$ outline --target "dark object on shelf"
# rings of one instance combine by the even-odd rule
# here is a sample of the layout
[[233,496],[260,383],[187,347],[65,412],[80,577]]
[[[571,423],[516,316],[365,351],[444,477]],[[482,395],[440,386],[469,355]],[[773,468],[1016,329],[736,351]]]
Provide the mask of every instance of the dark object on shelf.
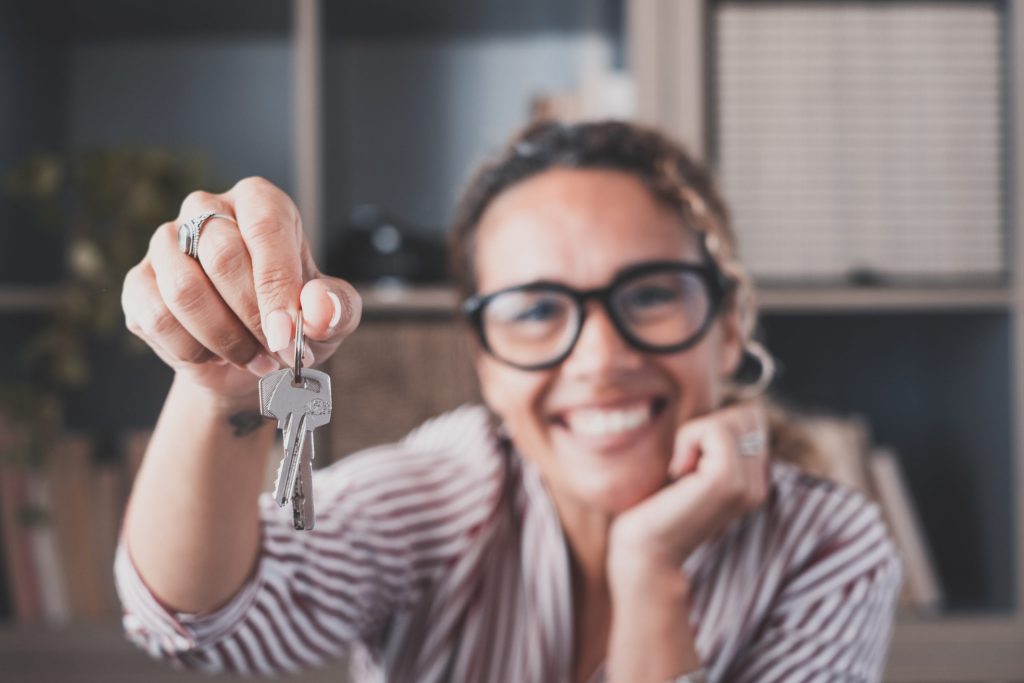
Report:
[[381,284],[415,284],[444,282],[446,278],[446,251],[443,233],[414,226],[371,205],[361,205],[352,211],[347,224],[340,230],[341,236],[329,251],[326,267],[329,274],[355,282]]

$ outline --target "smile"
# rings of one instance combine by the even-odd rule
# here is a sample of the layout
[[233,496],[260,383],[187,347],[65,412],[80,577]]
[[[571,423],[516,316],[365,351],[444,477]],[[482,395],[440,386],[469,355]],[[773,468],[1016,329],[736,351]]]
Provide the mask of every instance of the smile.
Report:
[[652,398],[613,406],[585,407],[576,408],[562,412],[557,421],[577,436],[595,438],[619,436],[642,428],[651,422],[660,412],[666,402],[660,398]]

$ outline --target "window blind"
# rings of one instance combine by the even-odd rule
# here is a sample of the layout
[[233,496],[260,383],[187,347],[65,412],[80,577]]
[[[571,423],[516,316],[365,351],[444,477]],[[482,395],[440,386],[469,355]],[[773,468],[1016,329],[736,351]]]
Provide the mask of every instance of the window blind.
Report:
[[993,280],[1005,274],[1003,176],[1003,62],[999,8],[984,2],[897,3],[717,2],[713,22],[716,161],[723,188],[732,210],[742,256],[755,278],[764,281],[843,281],[860,276],[898,282]]

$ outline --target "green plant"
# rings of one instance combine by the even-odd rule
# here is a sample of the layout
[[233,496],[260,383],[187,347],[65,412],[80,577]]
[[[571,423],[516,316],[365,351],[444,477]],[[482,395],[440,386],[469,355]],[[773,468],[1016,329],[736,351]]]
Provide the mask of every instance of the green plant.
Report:
[[[205,163],[198,156],[185,156],[163,149],[123,148],[84,151],[68,155],[38,154],[5,176],[4,192],[30,216],[29,229],[44,231],[66,245],[66,277],[40,331],[20,351],[28,380],[23,384],[4,383],[0,388],[0,410],[17,417],[30,433],[18,443],[19,458],[27,463],[38,462],[45,450],[45,430],[59,424],[60,398],[64,392],[87,385],[91,377],[90,350],[98,342],[142,346],[124,329],[120,302],[121,284],[127,271],[144,256],[149,238],[157,226],[177,215],[180,203],[190,190],[211,186]],[[44,406],[33,413],[31,405]]]

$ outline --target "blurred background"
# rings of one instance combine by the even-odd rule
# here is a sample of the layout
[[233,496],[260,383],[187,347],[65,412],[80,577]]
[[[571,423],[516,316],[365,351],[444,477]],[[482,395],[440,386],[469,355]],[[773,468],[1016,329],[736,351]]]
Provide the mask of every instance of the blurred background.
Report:
[[[180,680],[166,666],[151,664],[122,639],[110,568],[120,518],[135,470],[171,379],[168,369],[125,333],[119,298],[123,275],[143,254],[150,235],[194,188],[222,192],[243,176],[262,175],[294,196],[322,268],[356,283],[365,301],[364,323],[330,364],[338,407],[321,463],[401,435],[421,420],[477,396],[445,276],[444,243],[457,194],[474,167],[534,118],[630,118],[660,126],[710,163],[730,204],[743,258],[757,280],[762,309],[761,337],[781,365],[773,395],[793,410],[829,458],[819,473],[865,491],[880,503],[903,555],[908,574],[887,676],[892,681],[1024,681],[1024,427],[1019,406],[1024,386],[1024,229],[1016,203],[1021,190],[1024,17],[1006,1],[536,0],[286,0],[139,2],[124,0],[0,0],[0,681]],[[339,680],[340,668],[309,675],[302,680]]]

